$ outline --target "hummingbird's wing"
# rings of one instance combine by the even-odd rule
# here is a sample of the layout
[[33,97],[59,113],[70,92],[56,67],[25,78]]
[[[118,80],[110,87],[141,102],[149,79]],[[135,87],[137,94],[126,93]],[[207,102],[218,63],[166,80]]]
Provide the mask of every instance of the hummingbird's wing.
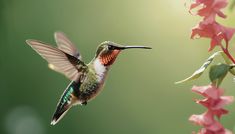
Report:
[[79,59],[83,59],[82,58],[79,52],[75,46],[68,38],[64,33],[60,32],[55,32],[54,37],[59,49],[66,53],[71,55]]
[[40,41],[34,40],[27,40],[26,42],[40,55],[49,63],[49,67],[54,70],[63,74],[68,78],[73,81],[77,81],[80,77],[82,73],[80,72],[83,71],[83,69],[88,67],[84,64],[84,62],[80,60],[75,57],[68,54],[60,50]]

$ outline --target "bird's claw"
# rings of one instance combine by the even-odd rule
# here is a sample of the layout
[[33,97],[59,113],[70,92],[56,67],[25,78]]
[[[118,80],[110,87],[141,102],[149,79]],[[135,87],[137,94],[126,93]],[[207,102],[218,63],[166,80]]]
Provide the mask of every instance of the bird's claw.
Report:
[[81,103],[83,104],[81,105],[85,105],[83,106],[87,105],[87,101],[85,101]]

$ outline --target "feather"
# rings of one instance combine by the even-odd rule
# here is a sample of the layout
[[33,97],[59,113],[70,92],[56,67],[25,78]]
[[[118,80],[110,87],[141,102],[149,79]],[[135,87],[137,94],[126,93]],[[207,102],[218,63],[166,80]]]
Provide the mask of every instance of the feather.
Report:
[[[72,55],[67,54],[59,49],[52,47],[47,44],[40,41],[34,40],[27,40],[26,42],[40,55],[49,63],[49,68],[54,70],[63,74],[68,78],[73,81],[77,81],[80,75],[80,73],[81,72],[77,71],[82,69],[80,68],[86,66],[83,62],[75,57],[71,56]],[[76,65],[81,64],[82,66],[78,66]]]
[[79,52],[75,46],[68,38],[64,33],[60,32],[55,32],[54,37],[59,49],[68,54],[77,58],[81,60],[81,56]]

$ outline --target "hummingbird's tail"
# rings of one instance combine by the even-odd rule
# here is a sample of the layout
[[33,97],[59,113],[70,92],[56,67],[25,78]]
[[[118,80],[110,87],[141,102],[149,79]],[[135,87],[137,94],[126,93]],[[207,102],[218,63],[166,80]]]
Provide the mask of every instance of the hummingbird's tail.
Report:
[[62,119],[69,109],[71,107],[66,106],[65,107],[61,109],[57,109],[53,116],[51,123],[51,125],[54,125],[59,122],[60,119]]
[[75,97],[75,92],[77,85],[75,82],[71,82],[62,95],[57,105],[56,110],[52,118],[51,125],[54,125],[60,121],[67,112],[74,104],[78,103],[78,100],[76,96]]

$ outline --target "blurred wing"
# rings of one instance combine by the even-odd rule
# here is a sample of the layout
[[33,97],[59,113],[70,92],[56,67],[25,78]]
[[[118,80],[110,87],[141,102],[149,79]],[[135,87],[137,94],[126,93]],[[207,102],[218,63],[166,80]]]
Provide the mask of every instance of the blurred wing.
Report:
[[75,46],[68,38],[64,33],[60,32],[55,32],[54,37],[55,35],[55,40],[58,46],[58,48],[64,52],[69,54],[79,59],[81,59],[81,56],[79,52]]
[[40,55],[49,63],[49,67],[54,70],[63,74],[71,80],[76,81],[82,73],[79,70],[86,66],[83,62],[76,58],[68,54],[67,54],[60,50],[56,48],[50,46],[42,42],[35,40],[27,40],[26,42]]

